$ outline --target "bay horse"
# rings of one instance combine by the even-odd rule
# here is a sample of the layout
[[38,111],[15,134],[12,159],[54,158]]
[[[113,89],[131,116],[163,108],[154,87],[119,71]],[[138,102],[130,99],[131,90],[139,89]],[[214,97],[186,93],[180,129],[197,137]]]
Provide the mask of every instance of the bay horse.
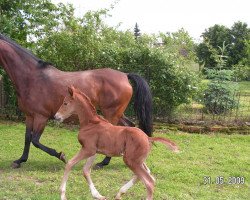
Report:
[[[65,162],[65,156],[62,152],[58,152],[54,149],[41,144],[39,140],[49,119],[53,117],[60,106],[67,92],[68,85],[73,85],[77,87],[88,95],[93,105],[100,110],[105,118],[113,124],[118,124],[128,126],[134,125],[125,117],[124,112],[131,99],[134,86],[134,106],[139,122],[139,126],[146,134],[150,136],[152,132],[152,98],[149,86],[145,80],[138,75],[130,73],[125,73],[111,69],[101,69],[72,72],[67,72],[61,71],[54,67],[50,64],[41,60],[9,38],[0,33],[0,64],[6,72],[13,83],[17,96],[19,109],[25,114],[25,121],[26,127],[24,147],[22,156],[12,163],[12,167],[16,168],[20,167],[22,162],[26,162],[28,158],[31,143],[36,147],[51,155]],[[110,157],[106,157],[98,166],[108,165]],[[134,83],[132,88],[129,79]]]
[[71,168],[83,159],[87,159],[86,163],[83,169],[83,174],[86,179],[94,199],[98,199],[102,200],[106,198],[98,192],[93,183],[90,176],[90,170],[97,153],[106,155],[107,156],[122,156],[125,164],[131,169],[134,174],[133,178],[121,188],[116,196],[116,199],[121,199],[121,195],[125,193],[137,180],[141,180],[147,188],[147,200],[152,200],[155,180],[151,175],[149,170],[145,163],[145,161],[151,149],[151,142],[160,142],[166,145],[171,150],[175,152],[179,152],[177,145],[173,142],[167,139],[158,137],[149,137],[141,130],[135,127],[117,126],[113,125],[103,118],[98,115],[88,96],[79,90],[71,86],[68,89],[69,94],[64,99],[63,103],[55,115],[55,119],[61,122],[73,114],[77,113],[80,123],[80,130],[78,136],[78,140],[82,147],[78,153],[66,164],[63,178],[60,189],[62,200],[66,200],[66,184]]

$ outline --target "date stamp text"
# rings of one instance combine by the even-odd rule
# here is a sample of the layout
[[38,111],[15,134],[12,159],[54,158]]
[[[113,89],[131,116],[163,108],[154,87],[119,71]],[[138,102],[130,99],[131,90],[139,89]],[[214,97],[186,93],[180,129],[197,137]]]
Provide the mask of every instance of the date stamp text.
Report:
[[232,176],[230,177],[218,176],[214,178],[213,178],[209,176],[204,176],[203,181],[204,185],[214,184],[219,185],[227,184],[230,185],[243,185],[245,182],[245,178],[240,176],[236,177]]

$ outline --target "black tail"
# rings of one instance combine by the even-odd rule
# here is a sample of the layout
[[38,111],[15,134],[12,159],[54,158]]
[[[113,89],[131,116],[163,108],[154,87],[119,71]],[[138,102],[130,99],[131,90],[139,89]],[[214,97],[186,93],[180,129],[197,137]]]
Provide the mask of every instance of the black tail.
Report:
[[139,122],[139,128],[145,132],[148,136],[152,136],[152,97],[150,89],[148,84],[145,79],[144,80],[141,76],[134,74],[130,73],[127,75],[129,79],[133,81],[135,90],[134,93],[134,109],[138,118]]

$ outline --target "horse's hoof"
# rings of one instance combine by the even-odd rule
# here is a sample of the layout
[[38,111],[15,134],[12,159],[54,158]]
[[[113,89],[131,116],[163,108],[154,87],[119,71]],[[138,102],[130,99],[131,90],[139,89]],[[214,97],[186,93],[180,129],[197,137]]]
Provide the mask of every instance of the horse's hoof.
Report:
[[98,170],[103,168],[105,166],[100,163],[97,163],[93,168],[94,170]]
[[19,163],[13,162],[11,165],[11,167],[14,169],[22,167],[21,166],[21,164]]
[[67,162],[65,154],[62,152],[60,152],[60,158],[58,159],[62,160],[66,165]]

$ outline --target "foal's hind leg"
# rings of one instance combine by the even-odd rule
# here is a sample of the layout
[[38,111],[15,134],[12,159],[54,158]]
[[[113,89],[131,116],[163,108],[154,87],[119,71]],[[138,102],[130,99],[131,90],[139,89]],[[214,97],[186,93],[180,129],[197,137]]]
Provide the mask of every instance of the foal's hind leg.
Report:
[[[150,175],[151,173],[151,171],[150,170],[144,162],[143,165],[143,166]],[[151,176],[153,179],[155,183],[155,178],[151,175]]]
[[90,176],[91,168],[92,165],[96,157],[96,155],[93,156],[88,158],[85,165],[84,164],[83,171],[84,177],[85,177],[87,181],[92,195],[94,199],[103,200],[107,199],[104,196],[100,195],[100,194],[95,187]]
[[142,164],[131,166],[129,166],[130,168],[138,177],[144,184],[147,190],[147,199],[145,200],[153,200],[153,196],[154,186],[155,181],[153,177],[151,176],[149,172],[145,167],[146,166],[144,163]]
[[86,157],[86,154],[82,148],[71,160],[69,160],[65,167],[64,175],[62,181],[60,188],[61,198],[61,200],[66,200],[66,185],[70,171],[71,170],[73,166]]
[[129,189],[138,181],[138,177],[136,176],[134,176],[131,180],[121,187],[115,198],[116,200],[120,200],[122,195],[126,193],[128,190]]

